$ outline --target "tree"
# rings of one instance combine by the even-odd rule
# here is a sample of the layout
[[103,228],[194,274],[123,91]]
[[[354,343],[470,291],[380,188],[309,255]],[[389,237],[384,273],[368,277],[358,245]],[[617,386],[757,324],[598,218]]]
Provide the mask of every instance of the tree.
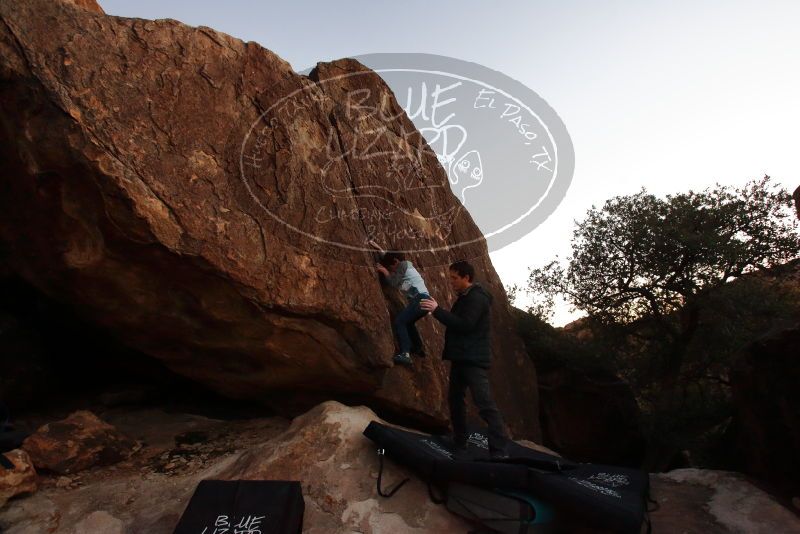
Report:
[[[634,363],[631,377],[657,426],[685,408],[687,399],[708,390],[696,389],[703,380],[724,380],[724,370],[714,363],[717,353],[731,353],[727,347],[714,351],[698,342],[704,338],[708,344],[708,331],[701,327],[711,314],[737,308],[736,302],[752,301],[755,293],[764,293],[752,306],[753,313],[735,318],[738,330],[763,327],[758,322],[785,311],[786,295],[776,293],[767,298],[768,286],[753,281],[737,282],[740,291],[730,291],[730,281],[753,278],[752,274],[799,257],[800,240],[790,194],[774,185],[767,175],[740,188],[718,185],[714,188],[657,198],[643,190],[636,194],[609,199],[600,210],[593,206],[574,230],[571,255],[564,263],[556,260],[530,273],[527,290],[538,298],[532,309],[547,313],[557,295],[566,300],[624,343],[616,346],[623,359],[645,355]],[[721,345],[739,343],[731,335]],[[687,369],[693,369],[692,380],[687,380]],[[702,371],[704,379],[696,380]]]

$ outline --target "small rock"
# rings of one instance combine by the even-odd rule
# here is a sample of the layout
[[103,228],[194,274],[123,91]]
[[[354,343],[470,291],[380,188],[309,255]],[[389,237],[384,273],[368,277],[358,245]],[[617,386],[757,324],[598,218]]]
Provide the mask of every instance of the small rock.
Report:
[[4,456],[14,464],[14,469],[6,469],[0,466],[0,508],[12,497],[20,494],[29,493],[36,491],[38,487],[37,483],[38,479],[34,466],[28,454],[24,450],[16,449],[3,454]]
[[65,488],[69,486],[73,483],[73,480],[68,477],[64,476],[62,476],[57,479],[56,483],[56,487],[61,488]]
[[43,426],[25,440],[22,447],[30,456],[35,466],[53,471],[60,474],[68,474],[83,470],[96,465],[109,465],[127,458],[137,450],[137,443],[122,434],[112,426],[99,419],[93,413],[86,411],[78,411],[61,421],[48,424]]

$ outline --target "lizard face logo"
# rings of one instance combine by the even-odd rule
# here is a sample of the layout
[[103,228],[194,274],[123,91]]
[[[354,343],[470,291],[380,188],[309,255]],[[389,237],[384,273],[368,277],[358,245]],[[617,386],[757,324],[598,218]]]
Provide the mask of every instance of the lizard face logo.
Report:
[[479,151],[475,150],[471,150],[462,156],[451,165],[448,173],[448,177],[454,192],[459,198],[464,206],[467,206],[466,197],[466,190],[478,187],[483,181],[484,174],[483,165]]

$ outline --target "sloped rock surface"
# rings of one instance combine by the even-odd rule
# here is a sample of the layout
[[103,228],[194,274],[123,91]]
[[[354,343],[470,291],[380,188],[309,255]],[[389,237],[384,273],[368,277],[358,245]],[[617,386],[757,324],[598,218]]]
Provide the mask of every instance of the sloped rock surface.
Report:
[[800,532],[800,519],[791,511],[736,473],[720,471],[693,469],[679,469],[664,474],[650,475],[653,488],[652,495],[661,507],[651,514],[654,532],[678,532],[712,534],[740,533],[745,534],[763,534]]
[[[326,402],[294,420],[287,432],[276,439],[280,442],[280,447],[269,444],[246,451],[229,467],[221,473],[223,478],[234,479],[301,480],[307,504],[306,519],[310,525],[303,532],[323,533],[328,532],[453,532],[466,531],[466,523],[430,501],[425,484],[414,478],[390,499],[383,499],[376,493],[377,460],[374,445],[361,434],[370,421],[378,420],[374,413],[365,407],[347,408],[335,402]],[[387,462],[383,480],[388,484],[412,475],[405,470]]]
[[255,43],[246,43],[206,27],[190,27],[173,20],[154,21],[114,17],[58,1],[0,2],[0,158],[0,245],[10,269],[50,297],[74,305],[83,318],[110,331],[125,344],[164,362],[169,368],[230,397],[259,401],[294,415],[329,397],[365,404],[427,427],[446,425],[445,366],[439,359],[443,328],[430,318],[418,322],[430,356],[410,370],[392,367],[393,341],[389,306],[374,269],[374,256],[363,248],[370,237],[385,246],[411,250],[434,296],[445,305],[454,297],[446,282],[447,264],[458,258],[470,258],[496,301],[493,312],[495,361],[493,380],[499,404],[515,436],[538,438],[536,375],[511,322],[503,288],[489,260],[485,243],[477,227],[450,191],[446,174],[381,79],[352,59],[319,65],[310,78],[294,73],[286,61]]

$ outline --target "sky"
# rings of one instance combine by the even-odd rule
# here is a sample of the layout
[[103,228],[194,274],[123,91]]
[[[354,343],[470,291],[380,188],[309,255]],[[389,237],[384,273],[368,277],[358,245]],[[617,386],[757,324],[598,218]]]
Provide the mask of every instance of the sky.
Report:
[[[767,174],[791,193],[800,183],[800,2],[794,1],[560,1],[543,2],[525,1],[428,0],[315,2],[296,0],[290,2],[177,0],[98,0],[107,14],[151,19],[172,18],[193,26],[209,26],[246,41],[255,41],[287,60],[298,73],[321,61],[377,52],[424,52],[471,61],[499,71],[531,88],[554,108],[567,127],[575,149],[575,173],[568,193],[556,211],[530,234],[490,255],[504,285],[525,284],[529,269],[568,255],[573,226],[592,205],[601,206],[609,197],[634,193],[642,188],[659,195],[724,184],[739,185]],[[562,302],[551,322],[561,326],[581,315]]]

